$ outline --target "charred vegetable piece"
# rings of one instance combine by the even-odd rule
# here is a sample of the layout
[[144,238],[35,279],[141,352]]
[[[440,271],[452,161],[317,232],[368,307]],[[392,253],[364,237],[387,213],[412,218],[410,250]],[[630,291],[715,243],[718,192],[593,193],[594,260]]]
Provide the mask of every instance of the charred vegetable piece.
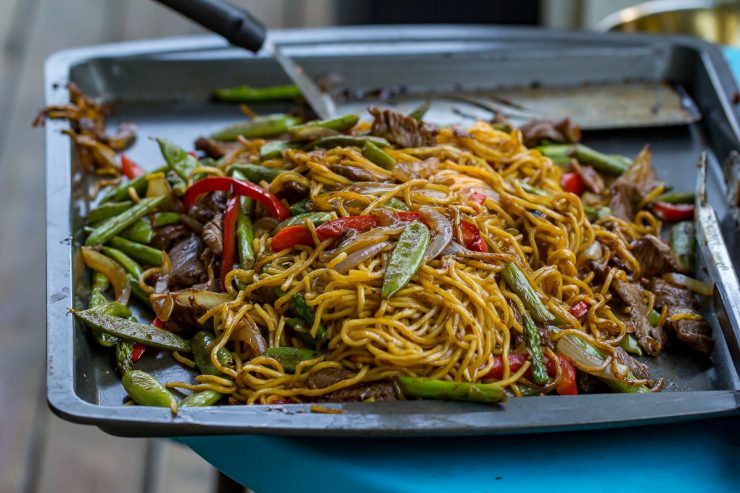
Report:
[[213,97],[218,101],[240,103],[261,102],[270,101],[291,100],[301,97],[301,91],[296,85],[281,85],[261,87],[254,87],[246,85],[236,87],[217,89],[213,91]]
[[188,353],[191,349],[189,343],[175,334],[153,326],[140,324],[126,319],[105,314],[95,309],[89,309],[83,311],[71,310],[74,316],[91,329],[103,332],[127,340],[140,343],[148,346]]
[[286,227],[297,225],[303,225],[306,219],[315,225],[319,225],[329,221],[335,218],[335,214],[328,212],[312,212],[310,213],[304,213],[293,216],[278,224],[273,232],[273,234]]
[[278,361],[282,366],[286,373],[295,373],[297,365],[301,362],[315,359],[321,356],[321,353],[308,349],[292,347],[274,347],[269,349],[263,354]]
[[392,170],[396,163],[392,157],[371,141],[366,141],[363,147],[362,155],[369,160],[380,167],[388,170]]
[[194,392],[183,399],[180,403],[180,408],[193,407],[207,407],[215,405],[224,395],[212,390],[205,390],[198,392]]
[[[215,341],[214,335],[207,331],[199,331],[193,337],[190,342],[194,360],[202,374],[217,376],[223,374],[213,363],[211,359],[211,348]],[[234,362],[233,358],[229,350],[224,347],[217,352],[217,358],[220,364],[226,367],[233,366]]]
[[418,377],[399,376],[397,381],[404,396],[428,399],[451,400],[486,403],[495,403],[506,400],[506,395],[501,388],[493,384],[476,384]]
[[154,233],[150,218],[142,217],[135,222],[130,226],[122,231],[121,230],[120,236],[135,242],[146,244],[150,243]]
[[183,199],[183,205],[188,211],[200,194],[216,191],[226,191],[237,195],[249,197],[261,203],[271,215],[281,221],[289,218],[289,213],[288,209],[277,197],[258,186],[251,183],[227,177],[207,177],[195,183],[188,188]]
[[[133,188],[140,196],[145,193],[147,185],[147,174],[138,177],[130,181],[124,182],[113,188],[101,199],[101,203],[112,202],[117,202],[124,201],[129,199],[129,194],[128,189]],[[151,173],[165,172],[169,168],[166,166],[162,166],[152,171]]]
[[542,385],[546,384],[548,380],[547,371],[545,366],[540,342],[540,338],[536,326],[528,314],[522,314],[523,328],[523,333],[526,344],[532,357],[532,377],[535,383]]
[[336,147],[354,147],[363,148],[367,142],[371,142],[376,146],[381,148],[390,146],[390,143],[385,139],[380,137],[368,136],[348,136],[342,135],[323,138],[310,143],[303,150],[311,150],[317,148],[330,149]]
[[430,240],[429,230],[422,222],[414,221],[407,226],[401,234],[397,243],[392,253],[386,269],[381,293],[383,298],[388,298],[392,296],[405,286],[414,276],[422,265],[425,253]]
[[267,138],[276,136],[284,133],[291,127],[300,123],[300,119],[286,114],[272,114],[257,117],[249,121],[237,123],[227,127],[211,135],[211,138],[222,141],[234,141],[240,136],[247,138]]
[[123,376],[122,381],[124,388],[131,399],[138,404],[143,406],[164,407],[169,408],[174,416],[177,412],[178,407],[177,401],[173,394],[153,376],[145,372],[138,370],[129,370]]
[[522,301],[525,307],[534,320],[538,322],[546,322],[551,321],[555,318],[550,312],[529,283],[529,281],[519,267],[514,262],[508,262],[503,271],[503,276],[508,286]]
[[162,155],[167,163],[168,167],[178,175],[183,181],[187,181],[189,176],[193,169],[199,166],[198,160],[178,145],[166,139],[158,138],[157,139]]
[[143,199],[137,204],[120,214],[106,221],[93,230],[86,240],[85,245],[90,246],[105,243],[129,226],[145,215],[152,211],[160,204],[163,199],[161,196],[154,198],[147,198]]
[[671,227],[670,234],[670,241],[671,249],[676,256],[682,268],[689,273],[694,272],[696,251],[695,230],[693,222],[687,221],[676,223]]
[[162,264],[163,258],[162,251],[154,248],[116,236],[108,240],[108,245],[123,252],[132,258],[146,265],[159,266]]
[[[283,169],[273,168],[261,165],[253,164],[237,164],[232,165],[229,169],[229,173],[235,178],[244,180],[245,179],[251,182],[256,183],[264,180],[269,183],[287,170]],[[236,172],[242,173],[240,177],[237,177]]]
[[133,206],[133,202],[129,201],[125,201],[121,202],[111,202],[102,204],[91,211],[87,218],[87,224],[91,226],[118,215],[129,209]]
[[124,304],[128,302],[131,292],[131,288],[130,283],[123,268],[116,262],[102,254],[88,247],[82,247],[81,254],[83,260],[86,266],[95,271],[105,275],[113,286],[117,302]]

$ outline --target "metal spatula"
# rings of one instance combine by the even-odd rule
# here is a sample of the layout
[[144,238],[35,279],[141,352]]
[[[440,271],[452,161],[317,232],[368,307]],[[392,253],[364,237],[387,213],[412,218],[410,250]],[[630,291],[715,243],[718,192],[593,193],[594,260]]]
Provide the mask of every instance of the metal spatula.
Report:
[[155,0],[158,2],[185,16],[207,29],[222,36],[232,44],[246,49],[253,52],[259,51],[266,42],[276,61],[282,66],[287,75],[300,90],[303,96],[315,113],[322,119],[327,119],[334,116],[334,106],[330,97],[322,93],[310,77],[306,75],[302,68],[282,52],[280,48],[266,40],[266,29],[264,25],[245,10],[223,0]]

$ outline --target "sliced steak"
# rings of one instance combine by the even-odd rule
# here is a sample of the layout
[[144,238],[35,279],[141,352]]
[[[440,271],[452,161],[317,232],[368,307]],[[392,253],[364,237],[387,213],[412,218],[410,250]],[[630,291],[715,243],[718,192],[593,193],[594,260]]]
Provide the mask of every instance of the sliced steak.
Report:
[[588,190],[596,194],[600,194],[604,193],[605,189],[604,181],[600,174],[590,166],[585,166],[578,164],[578,162],[574,160],[571,165],[575,173],[577,173],[582,179]]
[[661,183],[652,169],[649,149],[645,147],[639,154],[630,168],[612,183],[610,188],[611,194],[610,208],[615,216],[631,222],[637,212],[637,208],[641,201],[656,187]]
[[684,314],[695,316],[700,315],[696,310],[696,303],[693,293],[686,289],[674,286],[659,278],[650,279],[648,287],[655,295],[655,306],[660,307],[667,306],[667,319],[666,326],[675,333],[678,339],[694,351],[704,355],[710,355],[714,345],[711,328],[705,320],[693,320],[689,319],[677,320],[672,320],[673,316]]
[[392,110],[383,110],[372,105],[367,111],[373,116],[374,120],[372,125],[371,134],[385,138],[391,143],[404,148],[412,147],[431,146],[436,144],[436,136],[438,132],[438,128],[431,124],[413,118]]
[[619,361],[629,367],[635,377],[641,379],[649,380],[650,376],[649,367],[645,364],[638,361],[625,352],[622,348],[615,348],[615,353]]
[[642,288],[636,284],[616,279],[612,279],[611,288],[620,298],[630,311],[630,318],[628,321],[628,327],[633,330],[638,339],[640,346],[651,355],[657,355],[668,338],[662,328],[652,326],[647,317],[647,307],[643,299]]
[[308,387],[312,389],[319,389],[328,387],[345,379],[352,375],[350,371],[343,368],[325,368],[310,375],[307,380]]
[[225,210],[226,200],[226,192],[217,191],[215,192],[206,194],[195,202],[188,213],[189,217],[197,221],[202,225],[204,225],[213,219],[216,214],[221,213]]
[[373,401],[382,401],[399,400],[400,396],[394,384],[390,382],[379,382],[368,384],[351,387],[332,392],[321,398],[324,400],[334,402],[356,402],[365,401],[369,399]]
[[218,159],[242,147],[240,143],[236,142],[224,142],[204,137],[200,137],[195,142],[195,149],[205,152],[206,156],[216,159]]
[[176,241],[188,234],[189,230],[184,224],[174,224],[165,226],[156,229],[149,246],[158,249],[168,251],[175,241]]
[[581,131],[580,127],[567,117],[559,121],[547,120],[533,120],[526,123],[520,127],[524,145],[528,147],[535,147],[545,140],[557,143],[578,143],[581,139]]
[[632,243],[632,253],[638,261],[640,265],[641,277],[650,278],[669,272],[682,272],[683,270],[677,258],[669,246],[660,239],[652,235],[646,235]]
[[176,243],[168,253],[171,265],[171,270],[169,276],[171,287],[182,288],[189,287],[194,284],[204,282],[207,277],[206,269],[200,258],[202,248],[202,243],[200,239],[194,235],[190,235]]

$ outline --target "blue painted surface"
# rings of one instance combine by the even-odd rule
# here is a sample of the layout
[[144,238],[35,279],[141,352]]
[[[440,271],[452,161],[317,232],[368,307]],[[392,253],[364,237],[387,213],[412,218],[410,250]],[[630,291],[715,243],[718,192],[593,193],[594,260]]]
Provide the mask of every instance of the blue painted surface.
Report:
[[[723,418],[689,423],[622,429],[549,434],[484,437],[408,439],[357,439],[293,438],[253,436],[211,436],[178,438],[210,463],[237,481],[259,493],[309,492],[452,492],[539,491],[601,492],[650,491],[734,493],[740,492],[740,418]],[[740,74],[740,49],[726,48],[725,54],[734,74]]]

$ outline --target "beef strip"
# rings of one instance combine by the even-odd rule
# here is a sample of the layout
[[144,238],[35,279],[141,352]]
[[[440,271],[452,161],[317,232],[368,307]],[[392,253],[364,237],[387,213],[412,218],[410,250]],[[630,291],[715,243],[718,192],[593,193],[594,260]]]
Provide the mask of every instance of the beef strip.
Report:
[[205,152],[206,156],[216,159],[218,159],[242,147],[241,144],[237,142],[224,142],[204,137],[199,137],[195,142],[195,149]]
[[602,194],[605,190],[604,180],[598,172],[589,166],[580,165],[575,159],[571,164],[571,165],[575,173],[577,173],[582,179],[588,190],[596,194]]
[[330,393],[322,397],[322,400],[333,402],[355,402],[364,401],[370,399],[374,401],[380,401],[399,400],[400,394],[395,385],[391,382],[376,382],[376,383],[360,385],[338,390]]
[[669,246],[660,239],[652,235],[646,235],[632,243],[632,253],[640,264],[641,276],[647,278],[651,278],[669,272],[682,272],[683,270],[677,258]]
[[535,147],[545,140],[557,143],[578,143],[581,139],[581,128],[567,117],[559,121],[547,120],[533,120],[526,123],[520,127],[524,145],[528,147]]
[[290,203],[296,202],[308,196],[310,191],[308,187],[296,181],[293,180],[284,182],[281,188],[277,193],[278,197],[285,199]]
[[308,377],[307,382],[309,388],[314,389],[319,389],[328,387],[350,376],[351,372],[343,368],[335,368],[326,368],[313,373]]
[[354,182],[371,182],[382,181],[387,178],[383,175],[356,166],[341,164],[334,164],[329,166],[330,170],[339,175],[348,178]]
[[223,253],[223,216],[221,213],[217,213],[203,228],[202,233],[202,237],[203,241],[213,253],[220,257]]
[[650,380],[650,374],[649,367],[645,364],[636,360],[628,354],[621,348],[618,347],[614,349],[618,360],[629,368],[634,376],[639,379],[643,379]]
[[173,243],[188,234],[188,228],[182,224],[173,224],[165,226],[156,229],[149,246],[161,250],[169,250]]
[[655,295],[655,306],[660,307],[667,306],[667,317],[666,326],[675,333],[679,340],[698,353],[705,355],[711,354],[714,344],[710,325],[704,320],[671,320],[671,316],[687,313],[693,315],[699,315],[696,309],[696,303],[693,293],[686,289],[674,286],[659,278],[652,278],[647,286]]
[[176,243],[168,253],[171,265],[170,276],[170,285],[179,288],[188,287],[206,280],[207,274],[206,269],[200,258],[202,247],[202,242],[196,235],[190,235]]
[[188,213],[189,217],[197,221],[202,225],[204,225],[213,219],[216,214],[221,213],[225,210],[226,198],[226,193],[221,191],[217,191],[212,193],[206,194],[195,202]]
[[377,136],[384,137],[393,144],[403,148],[412,147],[431,146],[436,144],[436,136],[438,132],[438,128],[433,125],[413,118],[392,110],[383,110],[377,107],[371,106],[367,111],[373,116],[374,120],[372,125],[371,134]]
[[639,154],[631,167],[612,183],[610,189],[611,195],[610,208],[614,216],[621,218],[631,222],[637,212],[637,208],[641,201],[656,187],[661,183],[652,169],[649,149],[645,147]]

